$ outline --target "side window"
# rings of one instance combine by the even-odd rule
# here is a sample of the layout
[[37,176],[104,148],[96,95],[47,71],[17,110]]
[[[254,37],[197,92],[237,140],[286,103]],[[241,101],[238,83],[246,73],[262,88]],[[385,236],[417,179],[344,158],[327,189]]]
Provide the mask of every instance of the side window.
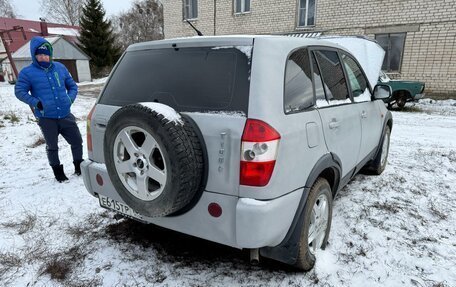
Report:
[[371,101],[371,96],[370,92],[368,88],[367,81],[361,69],[358,65],[353,58],[345,54],[342,54],[342,58],[347,75],[354,100],[356,102]]
[[336,51],[330,51],[323,50],[319,51],[314,51],[315,56],[323,79],[324,88],[326,95],[327,101],[328,99],[330,105],[334,105],[347,103],[351,103],[346,81],[338,54]]
[[190,19],[194,19],[198,18],[198,5],[197,0],[183,0],[183,19],[185,20]]
[[301,49],[292,53],[286,63],[285,80],[284,98],[285,112],[287,113],[301,111],[309,107],[313,106],[313,89],[311,77],[311,71],[310,67],[309,54],[307,49]]
[[316,102],[317,107],[328,106],[328,101],[326,100],[325,91],[323,85],[321,74],[315,58],[315,55],[312,53],[311,57],[313,70],[313,81],[315,86]]

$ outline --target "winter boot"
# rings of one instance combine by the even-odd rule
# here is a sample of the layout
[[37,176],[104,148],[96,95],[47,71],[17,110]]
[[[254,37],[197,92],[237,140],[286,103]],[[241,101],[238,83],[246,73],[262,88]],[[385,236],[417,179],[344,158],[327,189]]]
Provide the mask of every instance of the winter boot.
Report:
[[81,170],[80,166],[83,161],[84,160],[77,160],[73,162],[75,168],[75,172],[74,174],[78,176],[82,175],[81,174]]
[[64,165],[59,165],[57,166],[52,166],[52,167],[55,177],[58,182],[62,182],[68,180],[68,179],[64,173],[63,166]]

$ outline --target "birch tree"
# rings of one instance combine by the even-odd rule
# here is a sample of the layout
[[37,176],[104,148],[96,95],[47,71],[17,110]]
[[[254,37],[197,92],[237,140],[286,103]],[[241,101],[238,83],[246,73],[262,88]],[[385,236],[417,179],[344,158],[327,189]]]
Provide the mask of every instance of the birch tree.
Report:
[[9,0],[0,0],[0,17],[15,18],[16,18],[16,14]]
[[140,42],[163,39],[163,8],[160,2],[155,0],[143,0],[141,1],[137,0],[133,2],[132,7],[126,12],[121,14],[113,19],[113,23],[117,37],[118,43],[124,50],[131,44]]
[[41,10],[44,14],[48,21],[75,26],[79,25],[79,21],[81,16],[83,3],[85,2],[82,0],[41,0]]

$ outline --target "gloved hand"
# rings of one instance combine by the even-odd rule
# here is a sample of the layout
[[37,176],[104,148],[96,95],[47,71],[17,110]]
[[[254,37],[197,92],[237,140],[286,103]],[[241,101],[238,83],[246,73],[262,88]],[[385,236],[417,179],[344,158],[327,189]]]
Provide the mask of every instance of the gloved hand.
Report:
[[42,101],[39,101],[36,107],[38,108],[38,110],[42,111],[43,110],[43,106],[41,102]]

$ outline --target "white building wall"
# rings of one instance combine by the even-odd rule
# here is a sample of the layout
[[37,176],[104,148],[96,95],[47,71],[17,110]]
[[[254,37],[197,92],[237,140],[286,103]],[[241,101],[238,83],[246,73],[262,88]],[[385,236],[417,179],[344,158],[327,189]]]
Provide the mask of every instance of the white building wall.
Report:
[[[198,17],[191,22],[205,35],[246,34],[277,34],[294,32],[305,33],[321,32],[325,35],[365,35],[374,39],[375,34],[394,33],[406,33],[404,51],[400,71],[389,76],[399,79],[424,81],[426,85],[426,94],[449,94],[456,98],[456,0],[316,0],[316,19],[315,26],[302,28],[297,26],[299,0],[287,0],[277,1],[271,0],[251,1],[251,9],[249,13],[237,15],[233,13],[233,7],[235,0],[228,1],[198,0]],[[168,0],[163,2],[164,10],[164,32],[167,39],[176,37],[195,36],[195,32],[183,19],[183,0]]]
[[80,82],[90,81],[92,80],[90,70],[89,61],[87,60],[76,60],[76,65],[79,81]]
[[[11,65],[9,62],[9,60],[4,60],[6,61],[3,61],[1,66],[3,75],[4,75],[5,81],[15,81],[16,79]],[[30,60],[16,60],[15,63],[18,73],[25,67],[31,64],[33,62]]]

